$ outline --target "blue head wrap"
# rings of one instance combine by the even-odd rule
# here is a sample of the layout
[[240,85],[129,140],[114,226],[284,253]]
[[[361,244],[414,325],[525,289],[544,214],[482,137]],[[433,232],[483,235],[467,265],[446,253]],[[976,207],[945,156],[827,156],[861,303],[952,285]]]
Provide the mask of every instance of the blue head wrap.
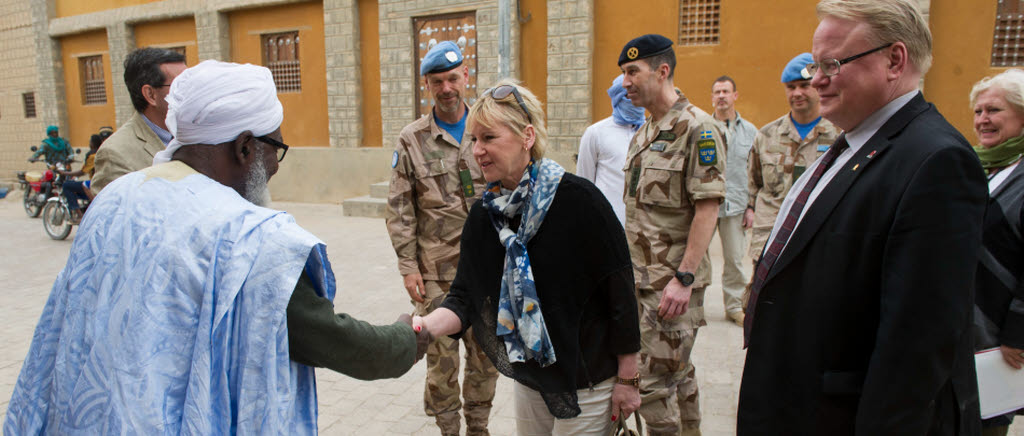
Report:
[[643,124],[645,119],[644,115],[645,111],[643,107],[634,106],[627,96],[627,92],[622,85],[623,79],[623,75],[621,74],[613,80],[613,84],[607,91],[612,103],[614,120],[617,124],[639,126]]

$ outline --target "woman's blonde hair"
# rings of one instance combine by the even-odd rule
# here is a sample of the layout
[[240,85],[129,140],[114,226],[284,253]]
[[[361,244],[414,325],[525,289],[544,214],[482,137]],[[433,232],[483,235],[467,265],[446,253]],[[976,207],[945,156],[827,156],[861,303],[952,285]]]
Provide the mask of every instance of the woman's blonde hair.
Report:
[[[466,124],[467,129],[472,130],[474,124],[478,123],[487,128],[493,128],[499,125],[503,125],[507,127],[520,137],[524,137],[525,127],[532,123],[535,134],[535,141],[530,151],[531,159],[540,160],[544,155],[548,140],[546,128],[544,111],[538,98],[528,89],[521,86],[513,79],[502,79],[493,87],[484,92],[470,109]],[[492,96],[490,91],[504,85],[514,86],[519,93],[529,114],[525,114],[512,93],[503,99],[497,100]]]
[[1024,70],[1018,69],[1008,69],[1002,73],[982,79],[974,85],[970,92],[970,103],[972,110],[977,102],[977,97],[984,92],[993,89],[998,89],[1004,91],[1004,99],[1014,110],[1019,116],[1024,116]]

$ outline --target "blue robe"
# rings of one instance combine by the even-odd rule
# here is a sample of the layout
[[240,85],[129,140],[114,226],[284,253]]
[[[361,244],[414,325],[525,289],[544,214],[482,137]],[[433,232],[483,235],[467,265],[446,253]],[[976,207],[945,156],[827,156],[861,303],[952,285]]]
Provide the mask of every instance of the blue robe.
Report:
[[8,407],[4,434],[315,434],[317,430],[317,403],[313,368],[289,360],[286,308],[300,273],[305,269],[321,296],[334,300],[335,282],[322,241],[300,228],[288,214],[256,206],[225,186],[176,161],[123,176],[105,188],[92,205],[76,237],[66,266],[57,279],[39,322]]

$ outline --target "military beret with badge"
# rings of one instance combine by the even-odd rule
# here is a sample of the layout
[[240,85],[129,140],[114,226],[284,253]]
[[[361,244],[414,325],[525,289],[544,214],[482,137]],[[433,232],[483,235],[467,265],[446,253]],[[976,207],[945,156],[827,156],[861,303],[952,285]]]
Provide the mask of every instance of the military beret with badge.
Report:
[[421,77],[428,74],[445,72],[453,69],[461,65],[463,61],[463,56],[457,44],[451,41],[441,41],[428,51],[421,62],[420,71]]
[[633,39],[624,46],[618,60],[618,67],[626,63],[658,55],[672,50],[672,41],[664,36],[655,34],[648,34]]
[[787,63],[781,75],[781,82],[786,83],[798,80],[808,80],[812,78],[812,75],[806,70],[806,65],[814,63],[813,56],[809,53],[801,53]]

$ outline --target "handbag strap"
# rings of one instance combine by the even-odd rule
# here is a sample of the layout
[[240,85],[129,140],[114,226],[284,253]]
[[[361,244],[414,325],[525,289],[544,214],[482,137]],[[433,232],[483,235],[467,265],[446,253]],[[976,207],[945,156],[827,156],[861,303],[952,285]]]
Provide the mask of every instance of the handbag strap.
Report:
[[643,427],[639,413],[635,413],[633,414],[636,424],[636,430],[634,431],[630,429],[625,419],[618,421],[611,432],[611,436],[643,436]]

